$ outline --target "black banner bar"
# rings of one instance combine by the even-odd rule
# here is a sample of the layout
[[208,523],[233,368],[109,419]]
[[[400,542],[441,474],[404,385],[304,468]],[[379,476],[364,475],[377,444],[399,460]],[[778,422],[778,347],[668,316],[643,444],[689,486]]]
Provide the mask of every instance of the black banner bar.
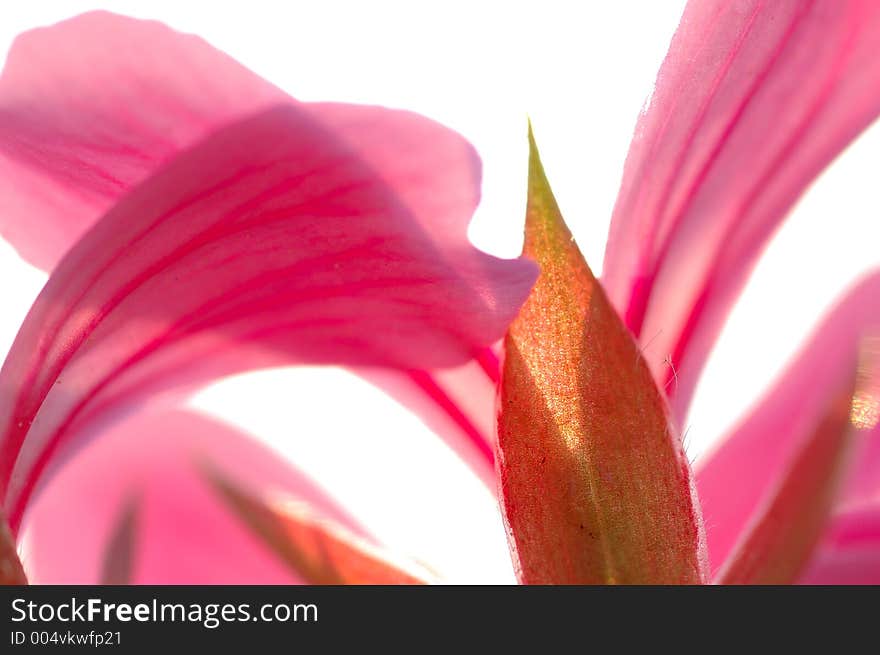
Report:
[[774,635],[786,646],[803,639],[818,648],[823,635],[833,634],[828,644],[837,653],[847,639],[874,632],[880,606],[880,587],[844,588],[768,587],[763,588],[511,587],[96,587],[0,587],[5,630],[0,635],[0,653],[65,649],[134,652],[168,649],[172,652],[205,652],[215,647],[225,652],[279,646],[292,653],[313,645],[320,652],[350,652],[352,647],[411,647],[410,653],[441,648],[470,653],[476,646],[531,645],[540,652],[572,647],[584,652],[595,651],[601,643],[611,647],[613,653],[647,641],[655,647],[705,643],[707,653],[738,642],[762,652]]

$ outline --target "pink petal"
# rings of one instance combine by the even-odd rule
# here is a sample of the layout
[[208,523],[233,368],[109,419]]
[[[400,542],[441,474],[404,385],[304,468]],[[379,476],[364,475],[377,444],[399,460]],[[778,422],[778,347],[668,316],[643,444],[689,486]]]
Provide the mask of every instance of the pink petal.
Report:
[[603,282],[618,310],[644,345],[651,343],[652,367],[661,387],[676,373],[678,382],[669,387],[676,417],[681,421],[709,349],[764,245],[807,185],[880,112],[880,60],[876,55],[880,29],[880,4],[871,0],[739,0],[692,0],[687,6],[648,105],[639,122],[627,162],[609,236]]
[[260,364],[299,362],[426,369],[460,364],[501,336],[527,294],[536,273],[530,262],[497,260],[476,250],[466,241],[464,220],[453,226],[425,225],[351,149],[296,105],[283,106],[225,128],[181,155],[127,195],[87,233],[59,264],[27,318],[0,375],[0,419],[4,428],[2,481],[11,524],[15,526],[34,483],[72,425],[92,412],[129,399],[181,372],[203,378]]
[[0,83],[0,234],[43,269],[52,267],[81,234],[124,193],[180,151],[224,124],[288,98],[284,94],[196,36],[179,34],[156,22],[135,20],[97,11],[19,36],[10,50]]
[[[121,195],[184,148],[226,123],[277,102],[296,102],[197,37],[177,33],[160,24],[95,12],[21,35],[12,48],[0,84],[0,187],[0,231],[29,259],[47,268]],[[440,239],[466,247],[464,225],[479,200],[480,162],[469,143],[437,124],[407,112],[327,103],[298,105],[358,153],[394,191],[423,227]],[[371,371],[366,375],[421,414],[490,483],[494,475],[491,446],[495,380],[480,373],[479,356],[460,373],[416,370],[411,372]]]
[[142,413],[119,423],[80,450],[36,496],[25,518],[25,564],[33,583],[96,584],[101,579],[103,559],[109,540],[130,498],[137,498],[137,515],[133,527],[132,584],[193,584],[292,583],[298,581],[286,566],[242,525],[204,481],[196,465],[204,460],[234,475],[237,482],[268,492],[286,492],[306,502],[316,511],[360,534],[364,533],[321,490],[301,474],[285,465],[274,453],[231,428],[184,410],[158,413]]
[[824,543],[800,581],[806,584],[880,584],[880,504],[873,507],[858,511],[843,513],[835,517]]
[[103,12],[93,12],[18,36],[10,52],[0,82],[0,155],[8,168],[0,198],[11,209],[0,214],[0,232],[29,258],[48,269],[121,196],[180,152],[224,125],[282,103],[295,104],[347,144],[392,188],[425,228],[464,241],[463,227],[479,201],[480,161],[470,144],[455,133],[416,114],[374,107],[327,103],[299,103],[196,36],[178,33],[157,22],[136,20]]
[[[861,342],[880,330],[880,306],[876,301],[880,294],[880,272],[864,280],[833,308],[801,349],[800,354],[788,367],[779,380],[752,413],[725,439],[717,450],[697,465],[697,487],[706,523],[710,562],[714,574],[727,557],[743,529],[767,499],[779,477],[814,430],[834,393],[846,383]],[[857,467],[863,466],[868,448],[876,452],[880,429],[876,426],[857,431],[856,456]],[[872,479],[875,485],[880,477],[880,460],[874,458]],[[854,493],[851,482],[841,503]]]

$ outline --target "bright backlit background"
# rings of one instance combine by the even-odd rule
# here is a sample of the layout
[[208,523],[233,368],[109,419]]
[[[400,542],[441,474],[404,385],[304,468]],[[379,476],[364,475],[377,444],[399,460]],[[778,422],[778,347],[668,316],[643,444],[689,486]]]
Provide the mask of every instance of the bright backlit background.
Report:
[[[516,256],[521,243],[526,167],[526,115],[530,116],[561,208],[595,272],[600,271],[608,223],[634,123],[680,16],[684,0],[618,0],[614,2],[225,2],[5,2],[0,9],[0,57],[18,32],[99,7],[138,17],[157,18],[182,31],[195,32],[300,99],[372,103],[417,110],[458,130],[474,143],[484,160],[484,197],[470,230],[474,244],[496,255]],[[458,581],[501,582],[513,580],[502,527],[495,501],[456,458],[411,415],[363,381],[336,369],[301,368],[248,374],[215,385],[193,398],[192,404],[260,437],[315,477],[380,538]],[[835,296],[860,273],[880,263],[880,184],[880,128],[875,127],[852,146],[803,198],[762,259],[730,321],[702,379],[688,423],[688,453],[697,459],[761,392]],[[0,354],[4,354],[46,276],[23,263],[9,246],[0,241],[0,286],[4,306],[0,318]]]

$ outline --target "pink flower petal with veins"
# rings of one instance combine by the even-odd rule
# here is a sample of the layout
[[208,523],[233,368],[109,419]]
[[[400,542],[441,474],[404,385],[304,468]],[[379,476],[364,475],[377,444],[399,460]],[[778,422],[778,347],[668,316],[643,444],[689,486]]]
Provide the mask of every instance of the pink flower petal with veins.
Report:
[[[49,268],[119,197],[185,148],[225,124],[275,104],[297,102],[197,37],[178,33],[160,24],[96,11],[19,36],[11,50],[0,83],[0,187],[0,232],[34,263]],[[441,240],[467,248],[464,227],[479,199],[480,161],[469,144],[452,132],[417,115],[378,108],[324,103],[295,104],[345,143],[390,186],[421,226]],[[381,377],[383,388],[416,411],[488,480],[494,474],[491,450],[495,377],[482,375],[479,354],[461,375],[416,369],[406,373],[370,372],[367,378]],[[287,362],[263,352],[249,356],[265,365]]]
[[0,424],[3,428],[0,481],[13,528],[36,481],[74,423],[102,405],[128,401],[145,381],[175,367],[201,377],[275,361],[411,368],[452,366],[467,361],[476,349],[497,341],[527,294],[536,273],[531,262],[498,260],[469,246],[462,221],[455,233],[449,225],[423,224],[384,181],[347,144],[294,104],[267,111],[223,129],[181,154],[125,196],[77,243],[56,269],[29,314],[0,374]]
[[[802,348],[799,355],[790,365],[757,407],[721,444],[719,448],[696,466],[697,489],[705,519],[710,561],[713,575],[726,559],[743,529],[752,518],[804,442],[812,434],[831,398],[851,378],[862,340],[880,331],[880,305],[875,301],[880,295],[880,272],[862,281],[835,306]],[[857,431],[855,460],[859,470],[873,469],[873,476],[860,473],[864,485],[869,478],[876,486],[879,459],[865,456],[870,452],[877,453],[880,439],[880,427],[875,426]],[[840,502],[844,505],[864,491],[864,486],[850,482]]]
[[[136,20],[103,12],[93,12],[19,36],[9,53],[0,83],[0,153],[9,169],[0,198],[12,206],[50,201],[41,211],[2,212],[0,232],[32,261],[48,269],[122,195],[183,150],[224,125],[282,103],[295,103],[346,143],[398,193],[401,201],[431,230],[449,230],[463,240],[462,223],[466,223],[479,200],[480,162],[471,145],[450,131],[418,115],[381,108],[329,103],[299,103],[194,35],[180,34],[157,22]],[[46,187],[55,185],[52,193],[29,194],[17,183],[37,176]]]
[[31,583],[98,584],[102,571],[103,557],[116,522],[129,499],[136,498],[130,583],[145,584],[296,584],[297,577],[226,507],[200,473],[198,465],[206,461],[232,475],[241,483],[269,492],[284,492],[308,503],[313,510],[363,536],[364,531],[321,490],[300,473],[285,465],[275,454],[234,429],[193,413],[182,411],[165,411],[158,413],[142,413],[117,423],[79,451],[36,496],[25,519],[25,565]]
[[648,348],[654,374],[662,388],[675,373],[678,383],[669,386],[675,416],[682,421],[707,354],[760,252],[786,213],[816,175],[880,112],[880,60],[875,56],[880,32],[880,4],[871,0],[711,0],[690,2],[658,76],[656,88],[637,126],[612,221],[602,282],[630,328]]

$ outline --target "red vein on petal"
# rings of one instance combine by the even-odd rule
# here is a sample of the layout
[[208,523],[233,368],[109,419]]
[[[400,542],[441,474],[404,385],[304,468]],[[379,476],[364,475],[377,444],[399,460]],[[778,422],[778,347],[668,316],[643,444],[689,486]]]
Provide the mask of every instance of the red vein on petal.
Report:
[[480,454],[490,463],[494,462],[494,455],[492,446],[487,438],[469,419],[454,400],[445,392],[431,375],[424,371],[418,371],[412,370],[407,373],[414,381],[459,427]]
[[482,348],[475,354],[475,358],[483,371],[492,383],[497,385],[500,380],[500,363],[498,358],[494,352],[489,348]]

